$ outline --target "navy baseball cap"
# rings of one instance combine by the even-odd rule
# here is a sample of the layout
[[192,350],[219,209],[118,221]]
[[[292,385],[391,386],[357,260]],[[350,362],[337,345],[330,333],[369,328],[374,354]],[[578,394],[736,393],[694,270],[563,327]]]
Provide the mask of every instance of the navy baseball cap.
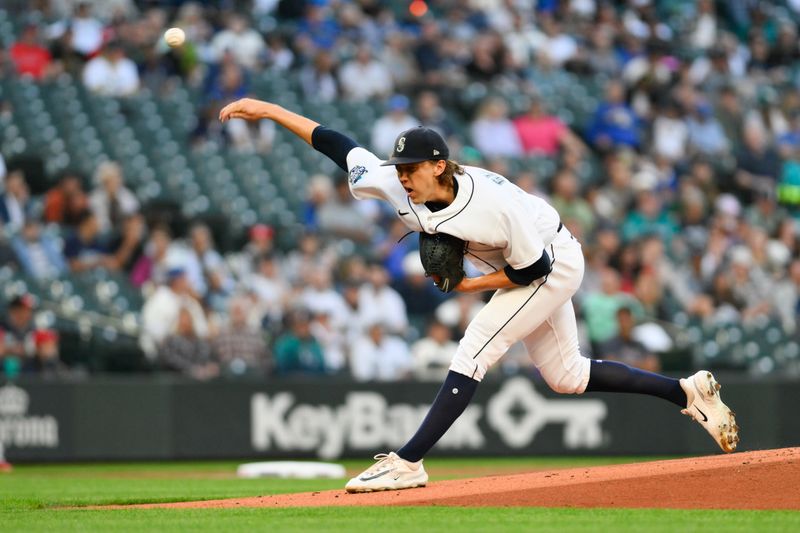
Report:
[[390,159],[380,165],[387,166],[415,163],[431,160],[447,160],[449,156],[449,149],[445,141],[440,134],[430,128],[420,126],[406,130],[399,135],[394,144],[394,148]]

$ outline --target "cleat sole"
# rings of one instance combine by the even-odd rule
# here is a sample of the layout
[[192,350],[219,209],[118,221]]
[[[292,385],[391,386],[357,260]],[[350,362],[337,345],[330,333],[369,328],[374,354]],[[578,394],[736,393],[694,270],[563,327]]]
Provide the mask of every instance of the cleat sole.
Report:
[[[716,429],[712,434],[716,439],[723,451],[727,453],[731,453],[735,451],[739,440],[739,427],[735,419],[735,413],[726,406],[727,412],[727,421],[720,422]],[[715,398],[718,403],[722,401],[718,391],[722,388],[716,380],[711,372],[706,372],[705,377],[706,379],[699,391],[709,399]],[[695,416],[687,412],[696,422],[701,422]]]
[[426,485],[426,483],[422,483],[420,484],[416,484],[405,487],[395,487],[391,488],[387,487],[373,488],[363,488],[346,489],[346,493],[363,493],[380,492],[387,491],[404,490],[416,488],[424,488]]
[[731,453],[735,451],[739,440],[739,427],[734,418],[733,412],[729,412],[729,422],[722,425],[719,437],[720,437],[719,441],[723,450],[727,453]]

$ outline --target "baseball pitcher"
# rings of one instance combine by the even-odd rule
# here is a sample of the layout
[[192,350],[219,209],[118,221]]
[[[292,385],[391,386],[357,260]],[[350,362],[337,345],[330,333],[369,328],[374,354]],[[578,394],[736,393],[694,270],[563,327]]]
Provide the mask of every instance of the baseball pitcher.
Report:
[[[707,370],[679,380],[636,369],[618,362],[591,360],[580,354],[576,321],[571,299],[581,284],[585,266],[580,244],[561,223],[557,211],[545,201],[520,189],[502,176],[478,167],[464,166],[450,159],[449,148],[439,133],[424,127],[412,128],[398,135],[390,160],[384,161],[342,134],[274,104],[244,98],[229,104],[220,111],[220,121],[236,118],[251,120],[270,119],[295,134],[348,172],[350,188],[356,199],[377,198],[391,203],[398,217],[412,230],[421,233],[421,252],[423,264],[441,290],[466,292],[495,291],[491,299],[468,326],[451,363],[450,370],[427,415],[415,435],[397,451],[375,456],[376,463],[346,484],[348,493],[424,487],[429,479],[421,460],[466,408],[488,369],[517,341],[521,341],[547,384],[557,393],[578,394],[588,391],[637,393],[660,397],[677,405],[687,415],[699,422],[725,452],[734,452],[739,439],[734,414],[721,400],[717,381]],[[462,266],[464,256],[484,275],[464,278]]]

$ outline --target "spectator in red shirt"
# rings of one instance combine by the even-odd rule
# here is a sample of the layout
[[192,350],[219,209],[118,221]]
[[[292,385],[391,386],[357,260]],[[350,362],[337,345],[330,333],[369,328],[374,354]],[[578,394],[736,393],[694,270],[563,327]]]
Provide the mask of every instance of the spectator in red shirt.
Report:
[[526,113],[518,117],[513,121],[525,154],[530,155],[542,155],[550,157],[556,156],[561,148],[574,152],[579,156],[584,150],[583,142],[556,116],[547,113],[542,102],[539,98],[533,98]]
[[52,58],[49,50],[40,44],[38,38],[38,27],[34,24],[28,24],[24,29],[19,40],[11,46],[9,53],[16,70],[19,75],[26,75],[38,80],[42,79],[48,75],[52,64]]
[[83,181],[80,175],[67,170],[61,177],[56,185],[47,191],[44,198],[43,217],[45,222],[60,224],[66,226],[75,226],[89,206],[89,199],[83,188]]

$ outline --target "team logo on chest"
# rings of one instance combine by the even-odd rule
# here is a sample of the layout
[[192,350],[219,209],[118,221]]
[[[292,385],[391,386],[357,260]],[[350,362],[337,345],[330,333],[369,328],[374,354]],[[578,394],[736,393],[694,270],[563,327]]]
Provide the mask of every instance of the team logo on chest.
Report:
[[349,173],[349,180],[350,184],[355,184],[369,171],[363,166],[358,165],[352,168]]
[[401,153],[404,150],[406,138],[404,137],[400,137],[397,142],[397,145],[395,150],[397,153]]

